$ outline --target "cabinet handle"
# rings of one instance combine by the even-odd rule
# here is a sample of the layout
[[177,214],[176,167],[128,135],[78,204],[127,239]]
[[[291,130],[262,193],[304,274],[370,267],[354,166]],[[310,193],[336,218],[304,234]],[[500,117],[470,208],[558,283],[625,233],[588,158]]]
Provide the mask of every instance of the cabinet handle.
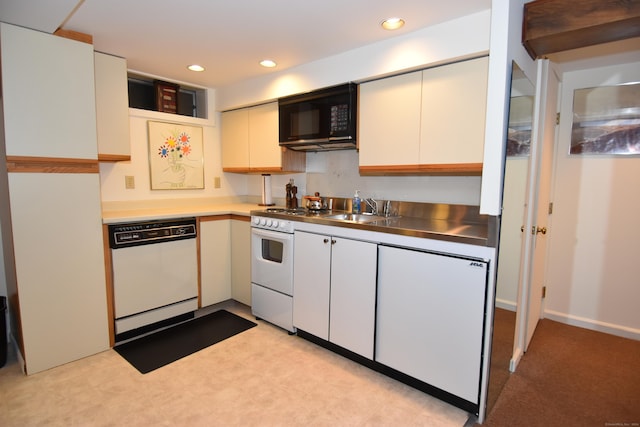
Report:
[[331,243],[332,245],[336,243],[336,240],[333,240],[332,238]]
[[329,240],[330,239],[326,238],[323,240],[323,244],[324,242],[325,244],[329,242]]
[[537,227],[536,229],[536,233],[543,233],[541,234],[546,235],[547,231],[547,228],[545,227],[539,228],[541,227]]

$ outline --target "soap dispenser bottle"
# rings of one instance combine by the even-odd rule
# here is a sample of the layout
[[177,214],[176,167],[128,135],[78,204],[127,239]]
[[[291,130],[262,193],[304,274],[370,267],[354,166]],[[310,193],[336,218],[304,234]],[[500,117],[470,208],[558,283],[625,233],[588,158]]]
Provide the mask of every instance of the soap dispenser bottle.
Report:
[[352,213],[355,214],[360,214],[361,212],[361,200],[359,194],[359,190],[356,190],[352,201]]

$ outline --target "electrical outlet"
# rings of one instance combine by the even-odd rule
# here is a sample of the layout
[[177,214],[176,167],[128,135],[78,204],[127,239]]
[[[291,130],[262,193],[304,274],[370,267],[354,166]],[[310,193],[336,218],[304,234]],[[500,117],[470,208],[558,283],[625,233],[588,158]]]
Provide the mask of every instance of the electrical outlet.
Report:
[[222,186],[221,185],[220,177],[214,177],[214,188],[218,189]]
[[134,176],[133,176],[127,175],[129,176],[125,176],[125,189],[134,189],[135,187],[135,181]]

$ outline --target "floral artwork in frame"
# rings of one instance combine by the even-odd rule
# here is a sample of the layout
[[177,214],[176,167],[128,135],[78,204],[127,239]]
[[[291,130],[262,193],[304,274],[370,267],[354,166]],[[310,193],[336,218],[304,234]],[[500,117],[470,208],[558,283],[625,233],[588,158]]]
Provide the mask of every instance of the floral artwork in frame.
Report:
[[149,156],[150,162],[150,181],[152,190],[197,189],[204,189],[203,133],[202,127],[163,122],[148,121]]

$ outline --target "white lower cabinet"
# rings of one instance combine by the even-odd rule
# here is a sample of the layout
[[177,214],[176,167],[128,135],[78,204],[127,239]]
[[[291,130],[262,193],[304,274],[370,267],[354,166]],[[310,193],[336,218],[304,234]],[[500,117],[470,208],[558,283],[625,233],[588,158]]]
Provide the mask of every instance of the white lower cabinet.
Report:
[[199,217],[200,261],[200,286],[201,308],[227,300],[231,298],[231,263],[230,240],[230,220],[213,217]]
[[294,281],[293,322],[295,327],[372,360],[374,345],[377,245],[373,243],[321,234],[296,231],[294,245]]
[[380,245],[378,253],[378,281],[376,339],[376,361],[473,403],[479,403],[479,395],[486,281],[488,264],[484,261]]
[[15,268],[15,282],[6,284],[16,306],[12,307],[19,315],[12,318],[12,332],[18,344],[26,373],[32,374],[95,354],[109,349],[109,332],[100,200],[100,186],[98,174],[62,173],[8,173],[8,192],[10,197],[11,221],[4,236],[13,235],[13,263],[6,268]]
[[245,220],[231,219],[231,297],[235,300],[251,307],[251,234],[249,216]]

